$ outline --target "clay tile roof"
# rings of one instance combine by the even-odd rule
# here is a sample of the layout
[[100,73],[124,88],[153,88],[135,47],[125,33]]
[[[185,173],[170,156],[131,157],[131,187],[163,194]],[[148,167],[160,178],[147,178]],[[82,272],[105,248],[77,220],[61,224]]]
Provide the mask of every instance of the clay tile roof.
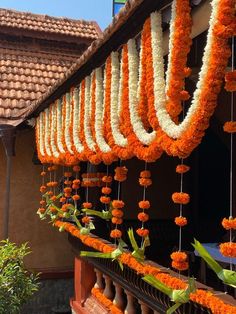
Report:
[[100,35],[101,31],[97,23],[93,21],[77,20],[65,18],[60,18],[43,15],[36,14],[25,12],[19,12],[14,10],[0,9],[0,27],[2,28],[21,29],[25,31],[30,31],[51,34],[59,34],[76,37],[83,38],[91,39],[95,39]]
[[[17,124],[17,119],[21,116],[21,112],[28,108],[50,90],[55,83],[63,78],[65,74],[86,48],[93,40],[97,38],[101,32],[97,23],[80,20],[73,20],[65,18],[57,18],[29,13],[19,12],[10,10],[0,9],[0,123],[6,123]],[[71,36],[71,41],[67,41],[68,36]],[[59,32],[60,37],[56,36]],[[42,36],[39,34],[46,33]]]

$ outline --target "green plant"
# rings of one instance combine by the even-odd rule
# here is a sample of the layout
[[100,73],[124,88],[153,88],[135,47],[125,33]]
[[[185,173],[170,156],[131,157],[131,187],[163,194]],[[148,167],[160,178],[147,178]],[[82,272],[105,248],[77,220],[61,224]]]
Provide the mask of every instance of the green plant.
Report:
[[38,281],[38,274],[29,273],[24,267],[24,257],[30,253],[27,243],[18,246],[8,240],[0,241],[0,314],[8,313],[9,314],[15,314],[20,312],[21,307],[38,289],[39,284]]

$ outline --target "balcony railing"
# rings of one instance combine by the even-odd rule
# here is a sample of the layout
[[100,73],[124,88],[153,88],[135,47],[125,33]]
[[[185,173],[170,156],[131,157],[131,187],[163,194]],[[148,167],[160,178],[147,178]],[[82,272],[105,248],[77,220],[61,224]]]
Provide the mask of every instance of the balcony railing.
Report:
[[[122,271],[117,262],[113,262],[109,259],[83,257],[80,257],[80,251],[93,251],[86,246],[78,239],[71,237],[69,239],[77,260],[77,264],[80,268],[76,275],[80,277],[79,283],[75,277],[76,286],[75,284],[75,296],[79,291],[80,297],[79,304],[83,310],[78,310],[74,309],[76,314],[81,313],[106,313],[104,308],[100,311],[95,299],[90,297],[92,287],[98,288],[102,292],[103,296],[115,304],[122,312],[129,314],[151,314],[153,313],[158,314],[165,313],[168,308],[173,305],[168,296],[167,296],[141,279],[143,277],[137,274],[136,272],[125,265],[123,271]],[[191,301],[181,306],[175,313],[182,314],[196,314],[211,313],[211,310]],[[233,298],[225,294],[222,298],[229,303],[234,303]],[[211,288],[200,283],[197,283],[197,287],[203,289],[212,290]],[[174,276],[177,274],[168,269],[165,271]],[[146,262],[161,268],[163,267],[150,261]],[[72,306],[78,302],[75,297],[74,303],[72,301]],[[181,276],[182,279],[187,281],[187,277]],[[86,289],[83,293],[81,289]],[[81,293],[83,294],[81,298]]]

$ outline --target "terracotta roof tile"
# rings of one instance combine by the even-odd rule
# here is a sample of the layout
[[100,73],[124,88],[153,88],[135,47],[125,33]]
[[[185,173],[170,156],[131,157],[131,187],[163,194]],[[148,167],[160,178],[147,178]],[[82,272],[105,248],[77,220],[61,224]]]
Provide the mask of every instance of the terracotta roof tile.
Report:
[[43,15],[36,14],[25,12],[20,12],[12,10],[0,9],[0,26],[3,27],[34,31],[39,32],[55,34],[65,34],[69,36],[92,39],[96,39],[101,32],[99,27],[96,22],[92,21],[76,20],[65,18],[60,18]]

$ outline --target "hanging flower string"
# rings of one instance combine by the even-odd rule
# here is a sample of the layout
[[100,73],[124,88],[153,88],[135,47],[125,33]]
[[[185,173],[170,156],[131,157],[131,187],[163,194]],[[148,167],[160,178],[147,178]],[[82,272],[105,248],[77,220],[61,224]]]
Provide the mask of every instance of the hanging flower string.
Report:
[[138,205],[141,210],[141,211],[138,215],[138,220],[142,223],[141,228],[137,229],[136,232],[142,239],[142,244],[143,244],[146,237],[148,237],[149,233],[149,231],[146,227],[145,229],[145,221],[146,223],[149,219],[149,216],[145,211],[150,208],[150,203],[147,199],[146,201],[146,190],[152,183],[151,176],[151,172],[147,170],[147,164],[145,161],[145,170],[140,172],[139,184],[143,187],[143,197],[142,201],[140,201]]
[[179,228],[179,247],[177,252],[173,252],[171,255],[172,262],[172,266],[173,268],[178,270],[179,271],[187,270],[189,266],[188,262],[188,258],[186,253],[182,252],[182,227],[183,227],[188,224],[187,223],[187,218],[183,216],[183,205],[187,204],[189,202],[190,198],[188,194],[187,193],[183,193],[183,177],[184,173],[188,172],[190,168],[190,167],[186,165],[183,163],[183,159],[181,159],[181,164],[177,165],[176,170],[177,173],[180,174],[180,192],[178,193],[173,193],[172,198],[173,202],[179,204],[179,216],[175,218],[175,223]]
[[118,181],[117,200],[113,200],[112,203],[112,222],[115,226],[115,227],[110,233],[110,237],[115,239],[120,239],[122,235],[122,231],[120,230],[119,230],[118,226],[122,224],[123,220],[123,209],[125,204],[121,199],[120,201],[121,186],[121,182],[123,182],[127,179],[127,175],[128,169],[124,166],[119,166],[115,168],[115,172],[114,179],[116,181]]
[[234,134],[236,131],[236,121],[234,121],[234,93],[236,90],[236,74],[234,62],[235,54],[235,40],[233,35],[232,40],[232,49],[231,68],[231,72],[226,73],[225,78],[226,83],[224,88],[231,93],[230,121],[226,122],[224,125],[224,131],[230,134],[230,201],[229,218],[224,218],[222,222],[222,226],[227,230],[229,230],[229,242],[220,245],[220,251],[224,256],[229,257],[231,271],[233,267],[232,258],[236,258],[236,243],[233,242],[233,237],[232,233],[236,228],[236,218],[233,217],[233,166],[234,168],[233,160],[233,156]]

